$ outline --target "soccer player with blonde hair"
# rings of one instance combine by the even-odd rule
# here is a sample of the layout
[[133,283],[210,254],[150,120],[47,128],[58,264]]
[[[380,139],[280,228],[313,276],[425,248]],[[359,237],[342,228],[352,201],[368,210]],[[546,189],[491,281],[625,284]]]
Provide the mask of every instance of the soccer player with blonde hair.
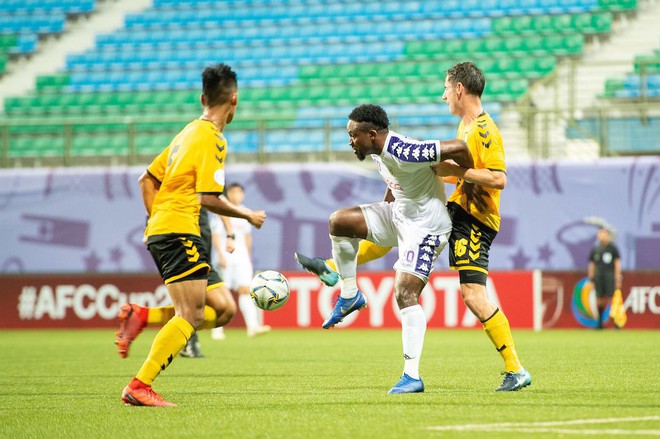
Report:
[[[504,313],[490,301],[486,293],[486,285],[488,270],[488,254],[491,244],[499,229],[501,219],[499,211],[501,190],[506,186],[506,165],[502,139],[498,128],[489,114],[484,111],[481,98],[485,85],[484,73],[472,62],[465,62],[454,65],[446,74],[443,99],[447,104],[451,113],[461,118],[456,137],[466,142],[474,161],[474,169],[443,161],[435,166],[436,174],[457,185],[447,204],[452,221],[452,230],[449,240],[449,262],[452,269],[458,270],[463,301],[475,316],[480,320],[487,335],[504,361],[505,369],[504,380],[496,391],[516,391],[531,384],[531,375],[522,367],[516,350],[508,321]],[[326,285],[333,286],[338,278],[333,261],[307,257],[297,253],[296,260],[308,271],[318,276]],[[357,264],[364,263],[385,255],[392,247],[380,246],[368,241],[361,241],[357,256]]]

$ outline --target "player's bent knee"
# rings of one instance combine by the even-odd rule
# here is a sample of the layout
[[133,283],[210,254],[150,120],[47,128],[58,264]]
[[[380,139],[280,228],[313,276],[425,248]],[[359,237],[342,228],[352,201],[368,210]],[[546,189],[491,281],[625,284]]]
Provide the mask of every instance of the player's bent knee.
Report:
[[218,313],[218,316],[216,320],[216,327],[220,326],[224,326],[230,322],[232,320],[236,313],[236,308],[234,307],[235,308],[226,309],[221,312],[223,313]]
[[341,209],[336,211],[331,214],[329,220],[329,229],[330,235],[337,236],[356,237],[356,235],[366,235],[366,223],[360,207],[351,207],[353,208]]
[[330,235],[340,236],[343,231],[347,228],[346,219],[345,220],[344,210],[339,210],[334,212],[330,215],[328,223]]

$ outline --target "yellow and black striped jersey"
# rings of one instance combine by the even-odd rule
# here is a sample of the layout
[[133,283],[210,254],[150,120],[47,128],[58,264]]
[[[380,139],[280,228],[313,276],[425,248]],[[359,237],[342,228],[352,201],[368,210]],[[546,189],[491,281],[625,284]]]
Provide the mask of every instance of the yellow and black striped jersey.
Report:
[[153,202],[152,209],[146,232],[147,236],[176,233],[200,235],[198,220],[200,209],[198,193],[222,194],[225,183],[224,165],[227,149],[227,143],[225,137],[212,122],[204,120],[195,120],[188,124],[154,160],[147,168],[147,172],[161,183]]
[[[461,121],[457,130],[457,138],[464,140],[467,144],[473,158],[475,169],[489,169],[493,171],[506,172],[505,157],[502,139],[499,129],[489,114],[484,112],[474,121],[466,125]],[[462,187],[463,181],[459,179],[455,190],[447,201],[457,203],[471,215],[493,230],[498,231],[500,226],[501,219],[499,210],[500,206],[500,196],[501,190],[493,188],[483,187],[487,195],[486,200],[487,209],[479,212],[473,202],[467,207],[467,200]]]

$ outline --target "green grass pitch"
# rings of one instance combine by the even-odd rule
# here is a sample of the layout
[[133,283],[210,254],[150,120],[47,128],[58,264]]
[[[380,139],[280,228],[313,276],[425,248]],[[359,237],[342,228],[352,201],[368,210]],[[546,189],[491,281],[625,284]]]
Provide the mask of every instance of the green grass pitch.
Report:
[[519,352],[534,381],[530,387],[515,393],[494,393],[501,380],[502,361],[482,331],[428,330],[420,369],[427,389],[424,394],[390,395],[386,393],[402,372],[401,334],[396,330],[279,330],[250,340],[242,330],[227,330],[227,341],[211,341],[209,332],[199,332],[205,359],[177,358],[156,382],[154,388],[179,407],[173,408],[124,407],[119,394],[144,361],[155,332],[146,330],[133,345],[128,360],[116,355],[113,330],[1,331],[0,437],[7,438],[280,438],[389,438],[406,437],[457,438],[660,437],[660,332],[656,331],[513,331]]

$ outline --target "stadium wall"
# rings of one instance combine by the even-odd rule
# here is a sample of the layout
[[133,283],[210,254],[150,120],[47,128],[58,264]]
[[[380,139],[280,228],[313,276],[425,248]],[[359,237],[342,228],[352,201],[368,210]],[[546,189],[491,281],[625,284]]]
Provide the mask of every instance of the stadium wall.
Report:
[[[146,306],[166,306],[171,304],[166,289],[156,274],[105,274],[61,275],[3,275],[0,299],[0,328],[92,328],[115,327],[120,304],[133,302]],[[591,328],[596,326],[595,291],[585,283],[584,272],[496,271],[490,273],[487,290],[491,300],[505,311],[512,327],[526,329]],[[338,289],[324,286],[316,277],[300,271],[286,273],[292,292],[287,303],[277,311],[264,312],[264,322],[276,328],[317,329],[332,308]],[[457,274],[453,272],[434,272],[421,297],[429,328],[442,329],[478,329],[482,326],[462,302]],[[400,322],[393,291],[394,275],[392,271],[362,272],[358,277],[358,287],[367,296],[369,305],[366,310],[350,315],[341,326],[351,328],[400,328]],[[628,318],[626,328],[660,330],[660,272],[624,272],[622,295]],[[229,326],[240,327],[244,325],[239,312]]]
[[[153,307],[171,305],[166,288],[156,274],[88,274],[84,275],[5,275],[2,280],[2,293],[0,297],[0,328],[78,328],[115,327],[120,305],[127,302]],[[276,311],[264,313],[264,323],[277,328],[320,328],[323,319],[333,307],[333,300],[338,293],[338,287],[330,288],[323,285],[316,277],[303,272],[285,272],[291,288],[291,295],[285,306]],[[452,272],[433,273],[421,299],[430,328],[481,328],[480,323],[461,301],[457,274]],[[364,312],[354,314],[346,318],[343,327],[360,328],[400,328],[397,304],[393,294],[394,272],[368,272],[358,276],[358,287],[367,295],[369,306]],[[488,293],[494,302],[506,310],[511,326],[519,328],[533,328],[534,316],[533,271],[508,271],[492,273],[488,285]],[[230,326],[242,326],[242,321],[233,321]]]
[[[502,196],[502,226],[491,250],[491,270],[586,270],[587,259],[598,225],[605,221],[617,230],[616,241],[621,251],[623,268],[629,270],[660,270],[660,157],[609,158],[586,162],[561,162],[549,161],[511,163],[508,168],[508,184]],[[100,168],[5,169],[0,172],[0,273],[156,273],[155,267],[142,242],[145,214],[137,183],[143,167]],[[327,222],[330,213],[341,207],[381,200],[386,188],[377,173],[341,163],[298,164],[228,165],[227,182],[238,181],[246,187],[246,206],[266,209],[268,218],[262,229],[254,232],[254,264],[257,269],[297,270],[293,251],[311,255],[330,256]],[[371,270],[391,270],[397,255],[393,252],[363,268]],[[436,270],[448,269],[447,256],[440,255]]]

